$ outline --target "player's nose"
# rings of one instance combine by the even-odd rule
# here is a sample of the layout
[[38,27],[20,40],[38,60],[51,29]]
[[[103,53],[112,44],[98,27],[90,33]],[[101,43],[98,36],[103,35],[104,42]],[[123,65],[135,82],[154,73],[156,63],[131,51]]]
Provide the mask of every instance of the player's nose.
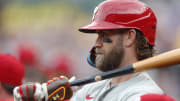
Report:
[[101,48],[103,45],[103,41],[101,36],[98,36],[95,43],[94,47],[97,48]]

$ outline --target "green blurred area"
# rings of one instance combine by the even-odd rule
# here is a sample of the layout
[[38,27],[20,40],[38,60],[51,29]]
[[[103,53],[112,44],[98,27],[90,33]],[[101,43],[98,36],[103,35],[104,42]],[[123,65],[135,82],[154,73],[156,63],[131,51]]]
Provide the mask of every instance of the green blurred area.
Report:
[[15,30],[20,30],[24,28],[33,27],[33,28],[38,30],[50,27],[55,27],[74,26],[78,26],[78,23],[83,23],[85,19],[92,19],[88,17],[86,12],[83,11],[78,5],[74,4],[71,2],[53,2],[36,2],[32,4],[31,3],[29,4],[28,2],[28,5],[20,0],[17,2],[13,2],[7,3],[7,5],[3,8],[2,17],[2,23],[4,30],[6,30],[10,33]]
[[[94,7],[91,6],[96,6],[97,1],[90,3],[83,1],[82,2],[74,0],[70,1],[71,0],[8,0],[6,1],[1,1],[0,4],[0,51],[12,54],[18,57],[18,49],[17,51],[19,45],[24,44],[28,46],[28,42],[31,45],[37,46],[37,50],[38,58],[39,59],[38,64],[43,66],[39,68],[45,68],[51,66],[50,59],[55,57],[53,57],[53,53],[64,53],[74,61],[75,61],[73,65],[72,70],[74,67],[74,74],[80,77],[80,76],[89,74],[93,73],[93,69],[89,68],[89,70],[86,61],[87,55],[94,42],[95,38],[88,34],[88,35],[83,34],[78,31],[79,28],[90,23],[93,12]],[[80,74],[81,71],[88,70]],[[36,48],[31,48],[34,49]]]

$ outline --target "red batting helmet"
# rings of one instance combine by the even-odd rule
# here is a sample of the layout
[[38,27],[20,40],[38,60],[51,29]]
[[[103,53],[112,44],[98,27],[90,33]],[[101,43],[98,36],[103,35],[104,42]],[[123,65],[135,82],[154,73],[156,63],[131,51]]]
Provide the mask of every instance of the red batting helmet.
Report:
[[17,86],[22,84],[22,81],[24,77],[24,68],[23,64],[14,57],[10,55],[6,54],[4,54],[0,53],[0,66],[1,64],[0,69],[0,82],[1,82],[12,85]]
[[87,33],[95,33],[97,29],[98,30],[102,30],[119,29],[134,28],[140,30],[148,40],[149,44],[154,45],[156,29],[156,25],[157,21],[155,16],[152,10],[147,6],[143,3],[137,0],[108,0],[103,2],[94,10],[93,21],[92,23],[86,26],[79,29],[79,31]]

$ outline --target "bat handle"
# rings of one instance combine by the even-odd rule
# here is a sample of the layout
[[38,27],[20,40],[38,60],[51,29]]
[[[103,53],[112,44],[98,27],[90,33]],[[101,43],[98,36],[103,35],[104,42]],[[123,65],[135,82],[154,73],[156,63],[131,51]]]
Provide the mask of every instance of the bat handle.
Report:
[[125,67],[110,71],[101,73],[99,74],[97,74],[93,76],[79,80],[76,80],[72,82],[70,82],[70,86],[79,86],[90,83],[97,81],[98,81],[111,78],[127,74],[134,73],[134,67],[133,69],[132,65],[127,65],[129,66],[125,66]]
[[92,77],[81,79],[82,80],[77,80],[70,82],[70,86],[80,86],[88,83],[95,82],[95,78],[94,80],[95,76],[90,76]]

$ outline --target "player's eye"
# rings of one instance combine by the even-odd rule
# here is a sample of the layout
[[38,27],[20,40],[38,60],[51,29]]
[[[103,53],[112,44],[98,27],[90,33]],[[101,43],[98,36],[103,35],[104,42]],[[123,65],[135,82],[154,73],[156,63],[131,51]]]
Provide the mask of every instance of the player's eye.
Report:
[[112,40],[109,38],[103,38],[103,42],[108,43],[112,43]]

